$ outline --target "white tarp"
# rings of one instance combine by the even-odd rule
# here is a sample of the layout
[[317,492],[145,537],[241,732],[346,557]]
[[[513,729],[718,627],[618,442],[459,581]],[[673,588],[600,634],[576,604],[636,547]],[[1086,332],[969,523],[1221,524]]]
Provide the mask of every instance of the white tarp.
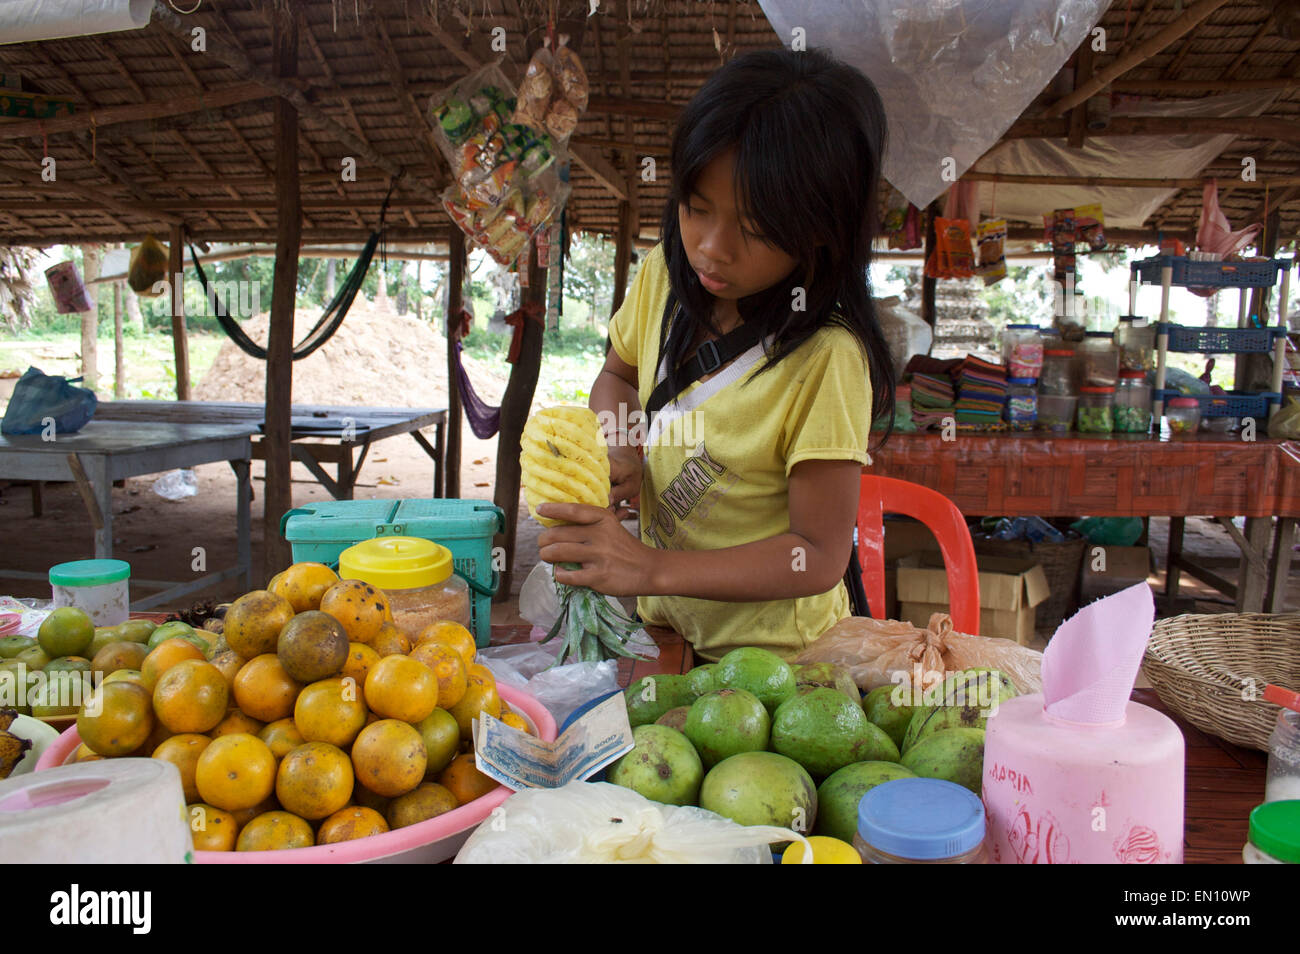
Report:
[[889,139],[883,170],[885,178],[921,209],[951,186],[943,177],[943,159],[955,159],[954,175],[960,176],[1000,138],[1058,72],[1110,5],[1110,0],[817,0],[759,0],[781,43],[789,48],[794,28],[803,28],[808,48],[820,47],[860,69],[878,88],[888,113]]
[[0,44],[18,43],[89,35],[142,28],[148,24],[154,0],[0,0]]

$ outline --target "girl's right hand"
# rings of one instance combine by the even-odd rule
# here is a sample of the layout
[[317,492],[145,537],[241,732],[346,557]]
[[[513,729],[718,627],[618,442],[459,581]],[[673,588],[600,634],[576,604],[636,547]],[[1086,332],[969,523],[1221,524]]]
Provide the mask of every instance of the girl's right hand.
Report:
[[[623,445],[609,448],[608,454],[611,482],[610,503],[615,509],[615,515],[620,520],[626,519],[632,512],[639,499],[643,468],[642,458],[635,447]],[[622,506],[625,501],[633,506]]]

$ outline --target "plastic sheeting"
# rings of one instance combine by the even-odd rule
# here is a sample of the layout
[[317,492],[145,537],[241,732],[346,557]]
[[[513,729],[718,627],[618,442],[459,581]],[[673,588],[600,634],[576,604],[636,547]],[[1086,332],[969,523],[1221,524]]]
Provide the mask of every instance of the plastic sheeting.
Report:
[[0,44],[18,43],[90,35],[142,28],[149,23],[154,0],[0,0]]
[[920,209],[949,188],[952,180],[943,178],[943,159],[954,159],[953,176],[960,176],[998,140],[1052,79],[1110,5],[1109,0],[823,0],[813,5],[804,0],[759,0],[781,43],[789,47],[794,28],[804,28],[807,46],[823,48],[858,68],[876,84],[887,110],[890,135],[882,174]]

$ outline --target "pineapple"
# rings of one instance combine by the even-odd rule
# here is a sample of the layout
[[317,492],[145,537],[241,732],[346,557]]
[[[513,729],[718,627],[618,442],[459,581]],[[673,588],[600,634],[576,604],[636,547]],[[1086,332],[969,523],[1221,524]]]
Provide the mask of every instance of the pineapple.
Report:
[[[564,522],[536,514],[536,507],[545,503],[580,503],[606,508],[610,489],[608,454],[605,439],[595,414],[587,408],[568,406],[540,410],[528,419],[521,438],[521,483],[530,514],[541,524],[550,528]],[[582,586],[555,583],[561,607],[560,614],[543,643],[564,632],[564,645],[558,661],[598,661],[615,657],[643,658],[627,648],[628,639],[640,626],[610,603],[604,595]],[[562,569],[579,569],[578,564],[562,563]]]

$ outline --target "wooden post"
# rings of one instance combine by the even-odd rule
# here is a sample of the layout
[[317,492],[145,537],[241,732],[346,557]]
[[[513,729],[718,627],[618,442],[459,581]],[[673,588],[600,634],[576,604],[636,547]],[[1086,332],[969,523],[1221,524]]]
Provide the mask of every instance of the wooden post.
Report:
[[183,230],[181,226],[173,226],[170,231],[168,279],[171,291],[171,317],[177,390],[177,400],[190,401],[190,375],[188,341],[185,320],[183,288]]
[[463,305],[463,289],[466,251],[464,233],[453,222],[450,226],[448,245],[450,258],[446,318],[448,388],[448,423],[445,459],[443,463],[445,496],[449,498],[459,498],[462,438],[462,405],[457,380],[455,360],[455,332]]
[[99,286],[94,283],[100,273],[100,247],[96,245],[82,245],[83,257],[83,276],[87,289],[90,308],[81,314],[81,350],[83,385],[92,390],[97,390],[98,382],[97,341],[98,297]]
[[630,268],[630,258],[632,242],[631,213],[631,202],[624,200],[618,203],[618,212],[614,272],[614,283],[610,317],[617,312],[625,297],[628,273]]
[[[1269,390],[1272,381],[1273,355],[1269,354],[1240,354],[1235,357],[1234,389],[1243,391],[1250,390]],[[1259,247],[1259,254],[1272,257],[1277,251],[1280,225],[1280,207],[1274,206],[1266,217],[1263,239]],[[1256,287],[1250,291],[1250,314],[1256,315],[1264,326],[1270,325],[1270,302],[1274,289]],[[1267,427],[1265,422],[1257,422],[1257,426]]]
[[114,387],[114,399],[121,399],[125,397],[125,369],[123,327],[123,308],[122,281],[113,282],[114,316],[115,366]]
[[[524,319],[520,352],[514,365],[502,400],[494,497],[496,503],[505,513],[505,533],[496,535],[493,546],[503,546],[506,554],[505,567],[495,601],[506,602],[511,596],[521,477],[519,457],[522,431],[530,411],[540,370],[544,332],[542,322]],[[522,304],[532,303],[545,308],[547,269],[536,264],[535,250],[530,245],[528,254],[529,286],[522,294]]]
[[[921,316],[934,330],[937,326],[936,295],[936,278],[925,276],[923,267],[921,306]],[[923,261],[928,261],[931,253],[935,246],[935,227],[936,207],[932,201],[924,211],[925,229],[923,247]]]
[[[298,111],[287,99],[277,98],[274,109],[277,238],[266,373],[264,527],[263,531],[264,581],[291,563],[291,549],[280,533],[280,518],[292,506],[291,453],[292,355],[301,218],[298,147]],[[273,17],[272,65],[277,78],[290,78],[297,74],[297,18],[279,13]]]

